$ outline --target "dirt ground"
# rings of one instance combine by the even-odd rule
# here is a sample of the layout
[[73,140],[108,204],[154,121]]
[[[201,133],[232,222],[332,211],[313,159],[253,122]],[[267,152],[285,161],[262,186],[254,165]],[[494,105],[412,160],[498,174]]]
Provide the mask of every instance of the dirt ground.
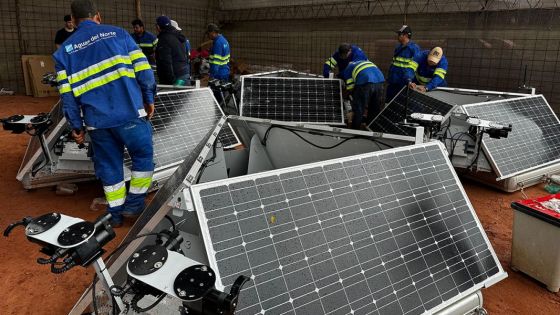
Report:
[[[92,268],[85,270],[77,266],[65,274],[57,275],[50,273],[47,266],[38,265],[34,260],[42,255],[38,252],[39,247],[25,240],[21,227],[13,231],[9,238],[1,237],[0,243],[0,314],[67,314],[92,279],[94,272]],[[510,202],[523,198],[520,192],[508,194],[465,180],[463,182],[468,195],[504,268],[509,274],[508,278],[483,291],[485,308],[492,314],[560,314],[560,294],[551,293],[541,284],[522,274],[513,271],[509,268],[513,215]],[[35,216],[54,211],[89,220],[93,220],[102,213],[88,210],[92,200],[103,195],[101,185],[97,183],[80,183],[78,192],[72,196],[57,196],[53,190],[48,188],[26,191],[15,178],[30,137],[24,134],[16,135],[0,131],[0,226],[3,230],[9,224],[26,216]],[[0,118],[16,114],[33,114],[49,111],[58,98],[35,98],[20,96],[0,96]],[[123,228],[117,229],[117,239],[111,242],[106,249],[112,250],[125,235],[131,223],[127,222]],[[534,197],[547,195],[541,184],[526,190],[528,197]]]

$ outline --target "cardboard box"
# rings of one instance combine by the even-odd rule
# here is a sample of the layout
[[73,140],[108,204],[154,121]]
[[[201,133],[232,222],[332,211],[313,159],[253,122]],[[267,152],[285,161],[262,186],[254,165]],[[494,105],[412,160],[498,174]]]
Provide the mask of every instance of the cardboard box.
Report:
[[35,57],[32,55],[22,55],[21,59],[23,76],[24,76],[24,80],[26,95],[31,96],[33,95],[32,84],[29,76],[28,65],[28,60],[33,57]]
[[[27,75],[31,92],[34,97],[38,97],[55,96],[59,95],[57,89],[41,82],[44,74],[50,72],[55,72],[54,61],[50,55],[26,55],[27,71]],[[24,59],[22,56],[22,63],[24,63]],[[27,83],[26,85],[26,93],[27,91]],[[25,78],[25,71],[24,72],[24,80]]]

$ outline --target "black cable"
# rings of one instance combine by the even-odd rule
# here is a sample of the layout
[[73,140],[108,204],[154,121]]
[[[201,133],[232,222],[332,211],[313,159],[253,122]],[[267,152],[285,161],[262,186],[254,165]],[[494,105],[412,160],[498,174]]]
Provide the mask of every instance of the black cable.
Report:
[[51,272],[55,274],[61,274],[66,272],[75,266],[76,266],[76,263],[73,261],[68,262],[70,263],[65,264],[60,268],[59,268],[55,266],[57,264],[53,263],[51,265]]
[[160,295],[154,303],[149,306],[145,308],[140,308],[137,303],[141,300],[144,296],[137,298],[137,296],[134,297],[131,302],[131,305],[130,305],[133,310],[138,313],[143,313],[148,311],[155,307],[156,305],[160,303],[167,294],[163,293],[165,294]]
[[202,164],[200,169],[197,174],[197,178],[195,182],[196,183],[198,184],[205,170],[209,165],[209,163],[214,162],[215,159],[217,155],[217,147],[218,139],[216,139],[213,144],[212,157],[208,159],[205,160]]
[[34,165],[32,167],[31,173],[32,177],[33,177],[48,164],[46,157],[44,160],[42,160]]
[[359,136],[348,137],[334,145],[330,146],[321,146],[313,143],[299,134],[299,133],[292,129],[280,126],[270,126],[267,130],[261,142],[264,146],[266,146],[270,132],[272,129],[276,128],[286,130],[292,133],[303,141],[317,148],[327,150],[335,148],[350,140],[356,140],[360,139],[367,140],[374,142],[378,147],[381,150],[380,144],[385,146],[389,148],[393,148],[394,147],[383,142],[373,139],[369,137]]
[[[142,234],[138,235],[131,240],[127,242],[121,244],[110,253],[106,258],[107,261],[116,253],[120,250],[127,246],[134,241],[140,238],[150,236],[156,236],[160,233],[144,233],[146,234]],[[98,310],[96,294],[96,290],[95,286],[97,281],[97,273],[94,273],[94,277],[92,283],[92,303],[94,308],[95,314],[99,314]],[[112,306],[114,310],[116,304],[113,300],[113,304]],[[113,296],[111,292],[108,293],[112,296]],[[101,273],[104,270],[100,270]]]
[[[118,313],[117,308],[113,307],[112,308],[112,315],[118,315],[119,311]],[[112,306],[116,305],[116,301],[115,297],[111,294]]]
[[[439,139],[445,139],[448,133],[451,135],[450,131],[451,119],[450,117],[447,121],[447,125],[441,125],[440,128],[435,134],[436,137],[439,137]],[[442,130],[444,130],[445,128],[445,132],[442,134],[440,134]]]
[[174,232],[175,230],[176,232],[176,227],[175,223],[172,218],[168,215],[165,215],[164,218],[166,218],[171,224]]
[[468,169],[471,169],[478,160],[478,158],[479,158],[482,146],[482,141],[484,134],[485,133],[482,133],[478,141],[478,145],[477,152],[475,157],[469,166]]
[[68,250],[66,249],[57,249],[52,256],[47,259],[40,257],[36,260],[38,264],[43,264],[43,265],[56,263],[58,259],[64,255],[65,255]]
[[[454,134],[453,134],[450,139],[451,141],[451,149],[449,153],[449,158],[452,159],[454,154],[454,149],[455,151],[456,146],[461,138],[466,135],[476,142],[476,140],[471,134],[464,132],[458,132]],[[455,138],[458,134],[459,136],[456,140]]]
[[97,273],[94,273],[94,275],[92,283],[92,302],[95,314],[99,314],[97,303],[96,294],[96,288],[95,290],[97,279]]

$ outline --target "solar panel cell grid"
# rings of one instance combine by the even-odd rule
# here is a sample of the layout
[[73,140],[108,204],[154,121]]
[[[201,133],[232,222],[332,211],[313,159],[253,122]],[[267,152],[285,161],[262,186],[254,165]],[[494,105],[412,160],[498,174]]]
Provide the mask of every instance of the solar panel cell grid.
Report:
[[247,77],[289,77],[310,78],[322,78],[321,76],[309,73],[293,71],[294,70],[278,70],[276,71],[257,73],[244,76]]
[[242,82],[241,116],[284,121],[324,124],[340,124],[344,123],[341,93],[341,85],[340,80],[330,79],[280,78],[256,77],[243,77]]
[[[154,161],[156,165],[156,170],[173,166],[181,162],[188,154],[203,138],[209,130],[214,128],[223,114],[220,110],[209,88],[201,89],[185,91],[163,92],[157,94],[155,101],[156,111],[151,121],[153,126]],[[238,143],[237,137],[231,130],[224,132],[224,129],[229,129],[229,124],[220,132],[220,139],[225,147],[229,145]],[[131,167],[132,163],[127,153],[124,166]]]
[[490,278],[499,276],[503,272],[440,145],[430,144],[330,161],[265,173],[259,175],[193,186],[193,193],[212,266],[227,290],[239,274],[250,276],[252,280],[241,293],[237,314],[420,314],[441,307],[461,294],[475,290]]
[[542,95],[494,102],[468,105],[463,107],[469,116],[474,116],[479,118],[508,124],[512,124],[512,129],[507,138],[493,139],[485,135],[483,139],[483,145],[496,168],[499,178],[504,179],[560,160],[560,122]]
[[[399,135],[414,136],[415,132],[412,128],[406,127],[400,124],[405,120],[406,89],[403,89],[395,98],[392,102],[387,105],[368,127],[373,131]],[[409,96],[408,102],[407,115],[414,113],[437,114],[444,116],[449,115],[455,106],[431,97],[425,94],[411,90]]]

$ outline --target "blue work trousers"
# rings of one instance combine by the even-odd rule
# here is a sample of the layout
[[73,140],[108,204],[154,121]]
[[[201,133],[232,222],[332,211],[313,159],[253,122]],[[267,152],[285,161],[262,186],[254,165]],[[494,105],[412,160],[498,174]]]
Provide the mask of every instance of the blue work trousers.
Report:
[[[152,125],[146,118],[137,118],[121,126],[109,128],[96,129],[89,131],[93,146],[95,174],[102,182],[107,200],[109,204],[108,211],[112,214],[114,222],[123,222],[122,212],[133,213],[140,213],[144,207],[144,200],[151,181],[154,168],[152,134]],[[123,163],[125,146],[132,162],[132,173],[130,187],[127,195],[125,185]]]
[[387,87],[386,95],[385,99],[385,103],[389,103],[401,90],[401,89],[407,85],[407,81],[403,83],[393,84],[389,84]]
[[361,85],[356,85],[353,90],[352,97],[353,97],[352,108],[353,113],[352,124],[352,129],[360,129],[363,118],[363,114],[366,108],[368,109],[367,119],[366,124],[368,124],[380,113],[381,109],[383,89],[383,82],[379,83],[368,83]]

